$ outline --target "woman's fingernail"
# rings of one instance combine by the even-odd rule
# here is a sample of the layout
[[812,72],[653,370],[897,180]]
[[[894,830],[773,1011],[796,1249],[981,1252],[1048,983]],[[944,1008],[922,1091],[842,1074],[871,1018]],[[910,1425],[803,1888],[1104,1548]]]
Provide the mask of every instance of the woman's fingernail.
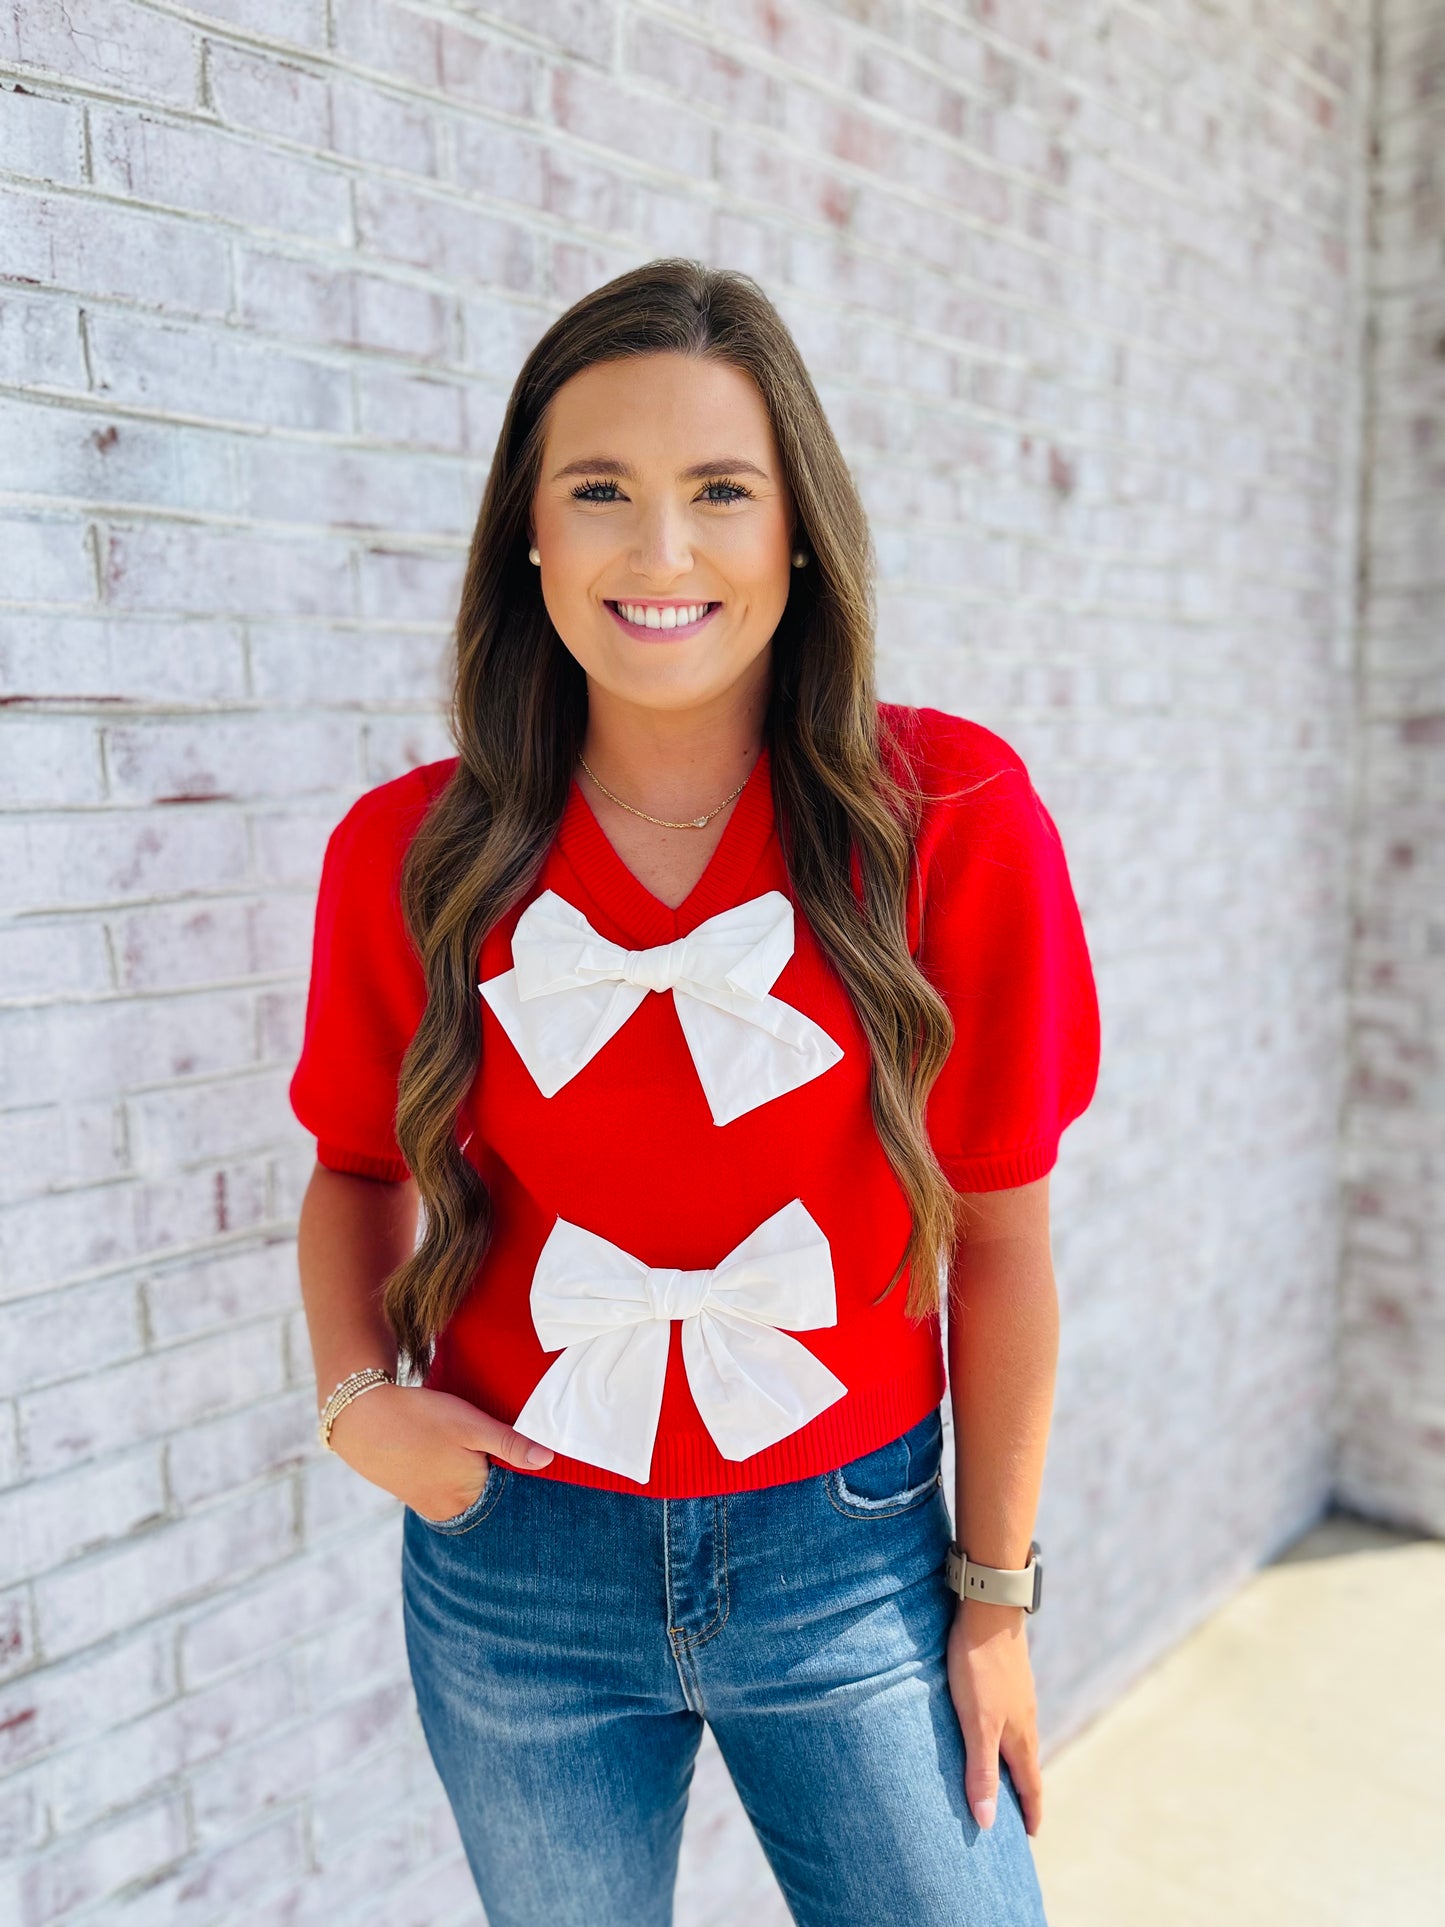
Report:
[[524,1457],[526,1464],[539,1466],[548,1463],[553,1455],[551,1450],[539,1444],[533,1443],[528,1445]]
[[975,1817],[980,1827],[984,1829],[991,1828],[994,1822],[996,1813],[996,1800],[988,1799],[979,1802],[975,1808]]

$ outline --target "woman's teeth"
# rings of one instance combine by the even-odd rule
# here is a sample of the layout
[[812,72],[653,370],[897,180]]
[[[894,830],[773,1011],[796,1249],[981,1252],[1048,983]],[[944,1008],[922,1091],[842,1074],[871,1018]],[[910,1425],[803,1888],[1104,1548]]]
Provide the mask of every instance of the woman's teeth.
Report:
[[659,608],[655,606],[637,605],[618,602],[616,606],[625,619],[638,625],[651,628],[668,629],[700,621],[712,605],[708,603],[678,607]]

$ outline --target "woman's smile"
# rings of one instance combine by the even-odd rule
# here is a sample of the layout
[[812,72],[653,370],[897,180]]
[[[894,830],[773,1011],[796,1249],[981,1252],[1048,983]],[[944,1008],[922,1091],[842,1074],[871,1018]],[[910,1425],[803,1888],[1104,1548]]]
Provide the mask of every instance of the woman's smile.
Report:
[[716,601],[637,601],[608,599],[605,604],[620,628],[629,634],[644,640],[673,639],[694,635],[702,629],[723,604]]

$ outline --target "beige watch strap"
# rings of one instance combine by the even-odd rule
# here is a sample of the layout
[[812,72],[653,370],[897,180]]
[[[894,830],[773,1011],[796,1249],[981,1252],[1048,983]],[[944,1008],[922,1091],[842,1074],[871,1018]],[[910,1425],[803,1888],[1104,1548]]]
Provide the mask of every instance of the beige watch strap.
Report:
[[988,1603],[1022,1607],[1027,1613],[1037,1610],[1041,1600],[1042,1563],[1041,1552],[1037,1540],[1030,1543],[1028,1564],[1018,1569],[1004,1569],[983,1565],[969,1559],[955,1540],[948,1548],[945,1566],[948,1585],[962,1598],[975,1598]]

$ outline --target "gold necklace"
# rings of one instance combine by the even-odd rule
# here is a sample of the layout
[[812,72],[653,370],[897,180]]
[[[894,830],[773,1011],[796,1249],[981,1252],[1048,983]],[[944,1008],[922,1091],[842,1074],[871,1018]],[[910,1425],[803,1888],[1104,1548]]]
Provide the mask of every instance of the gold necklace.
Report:
[[665,827],[676,828],[701,828],[738,796],[746,785],[748,777],[721,803],[705,814],[682,822],[675,822],[655,817],[628,804],[605,786],[579,752],[579,760],[589,776],[602,792],[621,807],[652,823]]

